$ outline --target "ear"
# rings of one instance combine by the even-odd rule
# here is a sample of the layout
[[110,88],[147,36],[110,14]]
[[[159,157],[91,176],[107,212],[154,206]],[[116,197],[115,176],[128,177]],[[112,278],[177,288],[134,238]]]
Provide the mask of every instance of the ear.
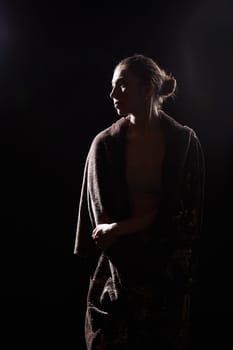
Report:
[[144,94],[146,99],[148,99],[152,96],[154,89],[153,85],[151,83],[147,84],[144,88]]

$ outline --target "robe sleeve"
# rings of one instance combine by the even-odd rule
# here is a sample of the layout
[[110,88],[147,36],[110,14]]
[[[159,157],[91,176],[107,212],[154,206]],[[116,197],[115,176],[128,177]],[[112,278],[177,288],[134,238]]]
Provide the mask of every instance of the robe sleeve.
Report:
[[176,248],[173,255],[175,271],[172,272],[176,275],[176,280],[180,286],[189,291],[193,286],[197,285],[200,251],[200,242],[202,227],[204,203],[205,168],[205,164],[202,147],[198,138],[194,131],[190,129],[189,143],[185,159],[183,175],[181,179],[181,194],[178,211],[174,219],[177,229],[177,241]]
[[74,254],[83,257],[87,257],[93,249],[93,243],[91,239],[91,233],[94,228],[93,215],[90,204],[90,197],[88,191],[88,181],[87,176],[88,178],[89,155],[88,154],[86,161],[84,169],[82,186],[81,187],[81,192],[79,202],[78,214],[77,225],[75,240]]
[[106,157],[105,144],[102,135],[98,134],[94,139],[89,150],[85,164],[79,204],[77,224],[74,252],[78,256],[87,258],[96,254],[96,248],[92,239],[92,231],[98,224],[111,221],[107,212],[107,196],[108,170]]

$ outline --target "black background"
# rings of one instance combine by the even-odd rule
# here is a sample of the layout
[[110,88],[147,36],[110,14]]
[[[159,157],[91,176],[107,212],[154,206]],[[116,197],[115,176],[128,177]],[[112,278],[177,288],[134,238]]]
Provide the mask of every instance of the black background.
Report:
[[111,4],[71,2],[40,2],[0,3],[0,77],[1,167],[1,198],[2,202],[1,219],[1,295],[4,332],[10,330],[11,336],[6,339],[33,349],[36,344],[56,346],[63,344],[67,350],[75,341],[77,350],[83,347],[83,321],[86,287],[85,268],[73,257],[73,251],[79,198],[84,162],[93,136],[118,118],[109,97],[113,67],[121,58],[136,53],[142,53],[153,57],[162,68],[176,77],[178,85],[176,100],[166,102],[164,109],[177,120],[190,126],[196,131],[202,144],[206,160],[206,189],[205,212],[201,247],[200,294],[195,302],[193,311],[194,347],[227,343],[230,339],[230,327],[233,308],[231,283],[232,275],[232,200],[233,142],[232,88],[233,74],[233,4],[231,0],[214,1],[144,1],[138,5],[133,2]]

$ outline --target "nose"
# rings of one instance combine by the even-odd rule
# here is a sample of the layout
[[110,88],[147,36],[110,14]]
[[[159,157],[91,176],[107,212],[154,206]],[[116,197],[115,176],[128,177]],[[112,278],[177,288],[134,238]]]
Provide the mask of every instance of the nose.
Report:
[[117,100],[117,94],[118,96],[117,89],[116,87],[113,87],[110,93],[110,98],[112,99],[116,98]]
[[110,93],[110,98],[113,99],[114,87],[113,87]]

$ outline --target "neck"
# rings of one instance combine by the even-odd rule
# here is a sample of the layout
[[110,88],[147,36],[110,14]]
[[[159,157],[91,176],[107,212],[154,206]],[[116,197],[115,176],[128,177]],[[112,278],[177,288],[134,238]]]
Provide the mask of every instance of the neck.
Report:
[[157,125],[159,119],[158,116],[158,109],[155,107],[151,107],[147,110],[145,110],[141,113],[130,114],[126,117],[128,121],[129,121],[131,126],[133,126],[135,130],[140,131],[144,131],[151,128],[152,127]]

